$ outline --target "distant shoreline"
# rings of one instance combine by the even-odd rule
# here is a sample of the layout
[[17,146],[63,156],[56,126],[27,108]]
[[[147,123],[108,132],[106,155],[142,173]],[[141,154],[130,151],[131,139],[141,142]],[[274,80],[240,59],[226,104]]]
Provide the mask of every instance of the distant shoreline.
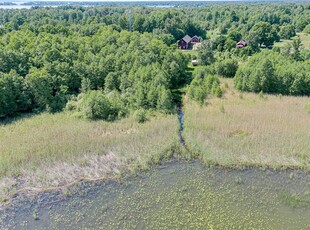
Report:
[[136,6],[156,8],[168,8],[191,7],[205,7],[214,5],[237,4],[250,4],[273,3],[304,3],[308,1],[304,0],[280,0],[282,1],[274,0],[244,0],[242,1],[238,0],[234,0],[226,1],[228,0],[220,1],[216,0],[204,1],[164,1],[160,0],[156,1],[137,1],[133,0],[129,1],[76,1],[72,1],[67,1],[17,1],[11,2],[7,1],[1,2],[0,0],[0,9],[8,10],[19,9],[29,9],[41,7],[58,7],[69,6],[73,7],[75,6],[88,7],[111,6]]
[[273,3],[299,3],[308,2],[305,0],[246,0],[212,0],[204,1],[206,0],[199,1],[193,0],[195,1],[176,1],[172,0],[172,1],[159,0],[155,1],[143,0],[128,0],[96,1],[74,1],[70,0],[60,1],[44,1],[46,0],[38,1],[20,1],[0,1],[0,7],[7,6],[29,6],[33,7],[40,6],[62,6],[66,5],[74,6],[78,5],[79,6],[89,6],[112,5],[131,5],[140,6],[155,7],[153,6],[160,7],[167,7],[167,6],[171,7],[194,6],[204,6],[216,4],[242,3],[264,3],[268,2]]

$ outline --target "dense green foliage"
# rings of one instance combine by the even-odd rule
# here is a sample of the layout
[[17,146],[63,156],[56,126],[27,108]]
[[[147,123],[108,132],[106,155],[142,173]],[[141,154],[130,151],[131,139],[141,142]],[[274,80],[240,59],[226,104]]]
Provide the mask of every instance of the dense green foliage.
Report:
[[193,77],[194,77],[191,83],[188,88],[188,92],[189,98],[190,98],[202,104],[209,94],[210,95],[214,95],[218,97],[222,97],[222,90],[220,86],[220,82],[218,78],[214,75],[208,74],[209,70],[204,67],[199,67],[201,68],[196,68],[194,72],[193,73]]
[[115,119],[118,115],[118,114],[122,115],[121,111],[122,107],[120,108],[116,106],[112,105],[114,101],[111,102],[111,101],[102,91],[98,90],[92,90],[81,94],[67,103],[66,109],[70,111],[78,111],[80,114],[82,116],[89,119],[100,119],[111,120]]
[[71,30],[70,35],[59,33],[55,34],[46,32],[34,33],[26,29],[11,32],[1,36],[0,65],[0,80],[1,90],[0,95],[1,117],[7,116],[17,112],[30,111],[34,109],[48,109],[52,111],[61,110],[65,105],[70,95],[74,95],[82,91],[104,89],[106,94],[114,91],[123,102],[125,110],[138,108],[142,107],[146,109],[153,108],[169,112],[172,108],[172,98],[170,90],[178,87],[186,81],[186,70],[188,59],[178,51],[170,48],[162,41],[157,39],[154,35],[146,33],[142,34],[135,32],[131,33],[127,31],[118,32],[111,27],[98,24],[100,27],[93,36],[86,36]]
[[227,77],[232,78],[234,77],[238,68],[238,62],[236,60],[230,59],[226,59],[228,60],[219,61],[221,62],[216,63],[216,73],[221,76],[223,77]]
[[[290,39],[298,32],[309,32],[310,14],[310,5],[306,3],[289,3],[275,4],[215,4],[208,7],[185,7],[166,9],[159,9],[148,7],[105,6],[97,7],[77,7],[69,6],[15,10],[0,10],[0,118],[24,112],[45,110],[53,112],[62,110],[71,98],[68,106],[80,112],[85,110],[74,105],[80,101],[91,107],[106,100],[105,107],[113,108],[106,114],[102,111],[103,115],[82,115],[91,118],[115,119],[141,108],[146,110],[155,109],[167,113],[174,109],[174,100],[172,92],[190,81],[186,68],[190,59],[183,53],[176,50],[175,42],[186,34],[199,36],[205,40],[198,50],[197,57],[200,64],[210,66],[206,74],[234,77],[238,67],[237,60],[244,60],[266,47],[270,47],[281,38]],[[253,91],[279,92],[295,94],[308,94],[298,89],[282,89],[287,86],[278,86],[280,77],[275,66],[271,65],[276,69],[274,75],[277,80],[270,80],[263,71],[261,78],[268,78],[268,86],[261,82],[259,86],[247,87],[238,85],[238,89]],[[278,51],[300,63],[296,64],[305,66],[310,54],[302,51],[300,40],[295,39],[291,47],[285,47]],[[255,69],[250,62],[238,72],[236,82],[245,71]],[[249,45],[243,49],[236,48],[236,42],[245,39]],[[193,85],[203,84],[195,76]],[[212,30],[216,35],[210,39],[211,34]],[[272,66],[267,62],[261,66]],[[88,93],[98,89],[98,93]]]
[[290,38],[295,36],[296,35],[295,28],[291,25],[288,25],[280,27],[280,29],[279,34],[281,38],[286,39],[290,39]]
[[255,92],[261,92],[276,93],[296,95],[310,95],[310,61],[296,61],[279,53],[271,51],[267,51],[254,55],[256,56],[251,57],[247,63],[239,68],[237,72],[234,80],[236,88],[240,90]]

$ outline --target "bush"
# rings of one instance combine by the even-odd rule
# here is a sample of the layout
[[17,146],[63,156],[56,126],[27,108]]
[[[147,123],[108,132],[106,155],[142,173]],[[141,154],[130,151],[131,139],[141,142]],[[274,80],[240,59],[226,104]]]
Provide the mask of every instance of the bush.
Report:
[[147,119],[146,115],[146,111],[143,109],[139,109],[135,111],[133,116],[135,121],[137,121],[139,123],[144,123]]
[[217,86],[215,89],[214,94],[215,96],[221,98],[223,96],[223,92],[220,86]]
[[111,120],[115,118],[115,112],[108,98],[104,95],[102,91],[96,90],[98,91],[92,90],[94,91],[89,91],[86,93],[82,93],[80,94],[76,97],[72,97],[67,103],[65,109],[68,111],[75,111],[79,113],[81,117],[83,117],[89,119],[98,119]]
[[223,77],[232,78],[234,77],[237,71],[238,67],[238,62],[235,60],[230,59],[226,60],[216,63],[216,70],[217,74]]
[[77,97],[72,97],[71,100],[68,101],[65,108],[66,111],[75,111],[77,108]]
[[109,116],[111,113],[111,104],[104,94],[100,91],[88,91],[83,97],[81,102],[79,103],[78,108],[82,113],[85,118],[90,119],[103,119],[108,120]]
[[214,75],[210,75],[201,71],[201,69],[196,69],[193,74],[194,78],[189,86],[187,91],[190,99],[192,99],[200,103],[202,105],[207,96],[211,94],[216,96],[221,97],[223,93],[220,87],[220,83],[218,78]]

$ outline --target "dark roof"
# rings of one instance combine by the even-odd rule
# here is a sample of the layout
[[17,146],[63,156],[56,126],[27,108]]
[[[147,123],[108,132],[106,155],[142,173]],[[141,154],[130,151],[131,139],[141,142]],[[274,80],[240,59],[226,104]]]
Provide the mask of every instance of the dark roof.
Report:
[[190,43],[192,38],[188,35],[187,35],[182,38],[186,43]]

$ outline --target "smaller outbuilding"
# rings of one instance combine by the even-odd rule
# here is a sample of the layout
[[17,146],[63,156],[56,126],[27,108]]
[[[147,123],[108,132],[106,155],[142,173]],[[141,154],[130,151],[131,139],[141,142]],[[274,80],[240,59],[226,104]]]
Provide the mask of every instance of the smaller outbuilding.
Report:
[[192,37],[191,41],[192,43],[196,43],[200,42],[200,38],[196,35]]
[[247,46],[247,42],[245,40],[241,40],[236,44],[237,48],[243,48]]

